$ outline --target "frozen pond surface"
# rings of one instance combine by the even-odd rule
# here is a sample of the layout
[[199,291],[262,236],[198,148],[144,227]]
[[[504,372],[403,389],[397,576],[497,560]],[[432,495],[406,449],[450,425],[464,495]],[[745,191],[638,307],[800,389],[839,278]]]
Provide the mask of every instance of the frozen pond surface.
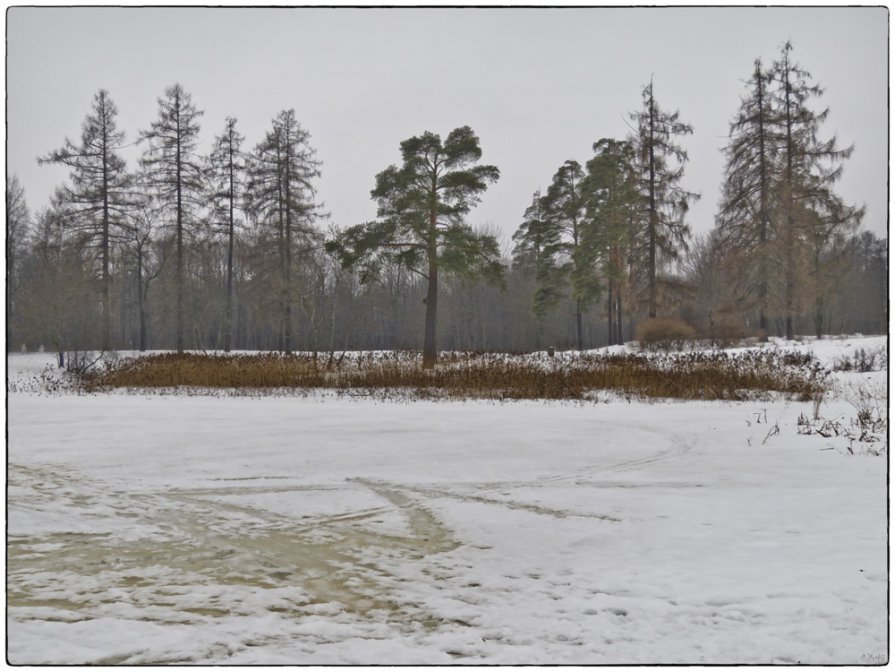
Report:
[[[8,511],[8,658],[13,664],[144,663],[264,664],[361,663],[853,663],[886,661],[887,641],[886,457],[847,454],[842,437],[798,436],[796,420],[812,406],[795,402],[606,404],[429,402],[404,403],[304,398],[219,398],[203,396],[47,395],[18,392],[9,394]],[[24,376],[51,360],[50,356],[11,356],[10,376]],[[855,410],[844,398],[834,396],[820,411],[827,417],[849,417]],[[886,373],[848,374],[850,380],[884,384]],[[827,356],[854,344],[815,344]]]

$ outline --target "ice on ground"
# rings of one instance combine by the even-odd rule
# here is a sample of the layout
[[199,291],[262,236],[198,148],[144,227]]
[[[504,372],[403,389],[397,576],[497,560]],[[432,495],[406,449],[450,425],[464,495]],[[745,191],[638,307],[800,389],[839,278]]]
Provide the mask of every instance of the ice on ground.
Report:
[[[597,404],[450,402],[389,403],[343,399],[12,394],[8,401],[8,660],[15,664],[129,664],[774,663],[855,664],[887,660],[887,459],[848,452],[844,438],[798,435],[799,415],[813,415],[813,405],[793,402],[690,402]],[[842,373],[820,413],[845,419],[856,412],[842,391],[863,381],[884,382],[883,374]],[[829,362],[850,348],[875,346],[874,339],[800,343]],[[50,355],[10,356],[10,377],[31,375],[53,361]]]

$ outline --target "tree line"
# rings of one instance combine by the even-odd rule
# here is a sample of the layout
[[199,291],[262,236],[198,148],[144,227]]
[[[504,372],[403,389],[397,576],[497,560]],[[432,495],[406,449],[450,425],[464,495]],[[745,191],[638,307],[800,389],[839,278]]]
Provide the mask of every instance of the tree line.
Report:
[[67,165],[71,177],[32,218],[16,176],[7,179],[7,349],[260,349],[324,351],[423,347],[424,366],[434,366],[439,348],[524,351],[552,346],[584,349],[633,339],[639,322],[659,317],[680,319],[709,339],[796,333],[886,332],[887,241],[857,230],[865,212],[838,197],[834,188],[853,149],[820,134],[829,109],[816,109],[823,90],[794,59],[788,42],[769,67],[757,59],[729,128],[722,198],[712,231],[694,239],[687,222],[688,207],[700,196],[684,187],[688,156],[681,142],[694,128],[659,105],[653,81],[645,86],[627,137],[597,139],[587,160],[569,159],[558,167],[545,191],[535,192],[505,254],[495,232],[473,228],[465,219],[501,171],[483,162],[479,137],[466,125],[444,137],[428,131],[400,143],[400,162],[376,174],[371,196],[378,206],[376,220],[341,229],[329,224],[314,185],[322,170],[309,134],[291,109],[278,113],[255,148],[247,148],[236,119],[228,118],[207,155],[198,152],[201,112],[181,85],[170,86],[158,100],[158,118],[136,136],[142,155],[131,171],[121,155],[125,142],[109,92],[99,90],[83,123],[81,137],[39,157],[38,162]]

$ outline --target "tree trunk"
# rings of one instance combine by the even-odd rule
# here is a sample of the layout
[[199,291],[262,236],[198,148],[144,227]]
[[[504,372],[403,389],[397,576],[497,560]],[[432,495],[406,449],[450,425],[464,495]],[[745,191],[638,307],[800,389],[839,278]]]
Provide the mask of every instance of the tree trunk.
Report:
[[624,344],[623,329],[622,297],[620,292],[617,292],[617,316],[616,321],[618,333],[617,336],[617,342],[620,346]]
[[582,313],[580,301],[576,300],[576,333],[577,349],[580,351],[584,349],[583,342]]
[[767,250],[769,195],[766,159],[764,120],[764,101],[763,78],[759,61],[756,65],[756,79],[758,90],[759,156],[760,186],[759,241],[759,255],[760,259],[759,272],[759,328],[762,332],[761,339],[766,342],[768,327],[767,317],[768,291],[768,275]]
[[[15,321],[15,289],[17,282],[17,278],[15,272],[15,260],[14,245],[10,244],[9,238],[11,233],[7,229],[7,274],[6,297],[7,301],[6,320],[6,335],[7,353],[11,352],[13,348],[13,331],[12,326]],[[9,221],[9,214],[7,214],[7,224]]]
[[613,282],[610,278],[608,285],[607,312],[607,328],[608,336],[607,345],[611,346],[614,345],[615,328],[614,321],[614,307],[613,303],[614,299],[613,288]]
[[815,245],[814,264],[815,288],[814,314],[815,334],[819,340],[822,336],[823,331],[824,305],[823,296],[821,290],[820,262],[819,241]]
[[658,214],[656,210],[655,162],[654,145],[654,103],[652,81],[650,87],[649,110],[649,199],[648,250],[649,254],[648,267],[649,317],[653,318],[657,316],[656,267],[656,230],[658,222]]
[[437,360],[436,329],[437,318],[438,272],[437,260],[433,261],[430,256],[428,269],[429,273],[427,292],[425,301],[426,307],[423,358],[423,368],[428,369],[434,368]]
[[[437,222],[435,208],[431,207],[429,215],[429,234],[427,244],[428,268],[428,278],[427,295],[425,300],[426,308],[423,359],[423,369],[433,369],[437,360],[436,328],[437,322],[438,278],[437,239]],[[435,179],[433,175],[433,193],[435,185]]]
[[105,101],[101,98],[102,134],[102,187],[103,209],[101,255],[102,253],[103,313],[102,336],[102,351],[110,350],[111,329],[110,258],[108,188],[108,162],[106,142],[106,112]]
[[785,193],[786,197],[786,229],[784,238],[785,292],[785,305],[786,315],[785,328],[787,340],[793,340],[794,336],[793,322],[794,310],[795,276],[795,262],[793,246],[794,228],[793,161],[792,116],[790,99],[791,89],[789,78],[788,57],[785,66],[785,78],[786,152],[787,161]]
[[138,248],[137,253],[138,257],[137,280],[138,315],[139,319],[139,352],[145,352],[146,348],[146,322],[145,299],[143,276],[143,252],[142,248]]
[[234,245],[234,176],[233,153],[233,135],[230,127],[229,150],[229,229],[227,275],[227,289],[224,346],[224,351],[229,353],[232,347],[233,315],[233,267]]
[[182,190],[182,176],[180,114],[180,101],[178,92],[175,97],[176,131],[176,213],[177,242],[176,265],[176,345],[178,353],[182,353],[184,349],[184,283],[183,235]]
[[147,325],[148,317],[146,313],[143,301],[141,299],[140,311],[139,342],[139,351],[144,353],[147,349],[147,340],[148,342]]
[[285,323],[284,344],[284,351],[287,355],[292,353],[292,303],[290,294],[292,255],[292,242],[291,235],[292,231],[290,193],[291,182],[290,167],[290,157],[289,134],[292,130],[287,127],[284,166],[285,164],[285,179],[284,183],[285,191],[285,281],[284,292],[285,308],[284,319]]

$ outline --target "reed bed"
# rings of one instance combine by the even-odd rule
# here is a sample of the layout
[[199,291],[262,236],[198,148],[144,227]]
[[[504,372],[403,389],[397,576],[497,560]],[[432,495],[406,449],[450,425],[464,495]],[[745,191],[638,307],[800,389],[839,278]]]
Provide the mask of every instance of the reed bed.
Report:
[[332,390],[336,393],[410,399],[510,399],[593,400],[599,392],[617,393],[630,398],[666,398],[692,400],[744,400],[768,397],[772,392],[803,401],[818,399],[826,390],[826,373],[810,355],[764,351],[749,351],[733,355],[722,352],[696,352],[652,355],[569,354],[565,356],[443,353],[435,370],[424,370],[418,353],[348,353],[332,358],[309,355],[253,354],[224,355],[204,354],[163,354],[121,360],[82,375],[80,383],[85,391],[94,392],[118,388],[197,388],[226,389],[235,393],[281,389],[297,391]]

